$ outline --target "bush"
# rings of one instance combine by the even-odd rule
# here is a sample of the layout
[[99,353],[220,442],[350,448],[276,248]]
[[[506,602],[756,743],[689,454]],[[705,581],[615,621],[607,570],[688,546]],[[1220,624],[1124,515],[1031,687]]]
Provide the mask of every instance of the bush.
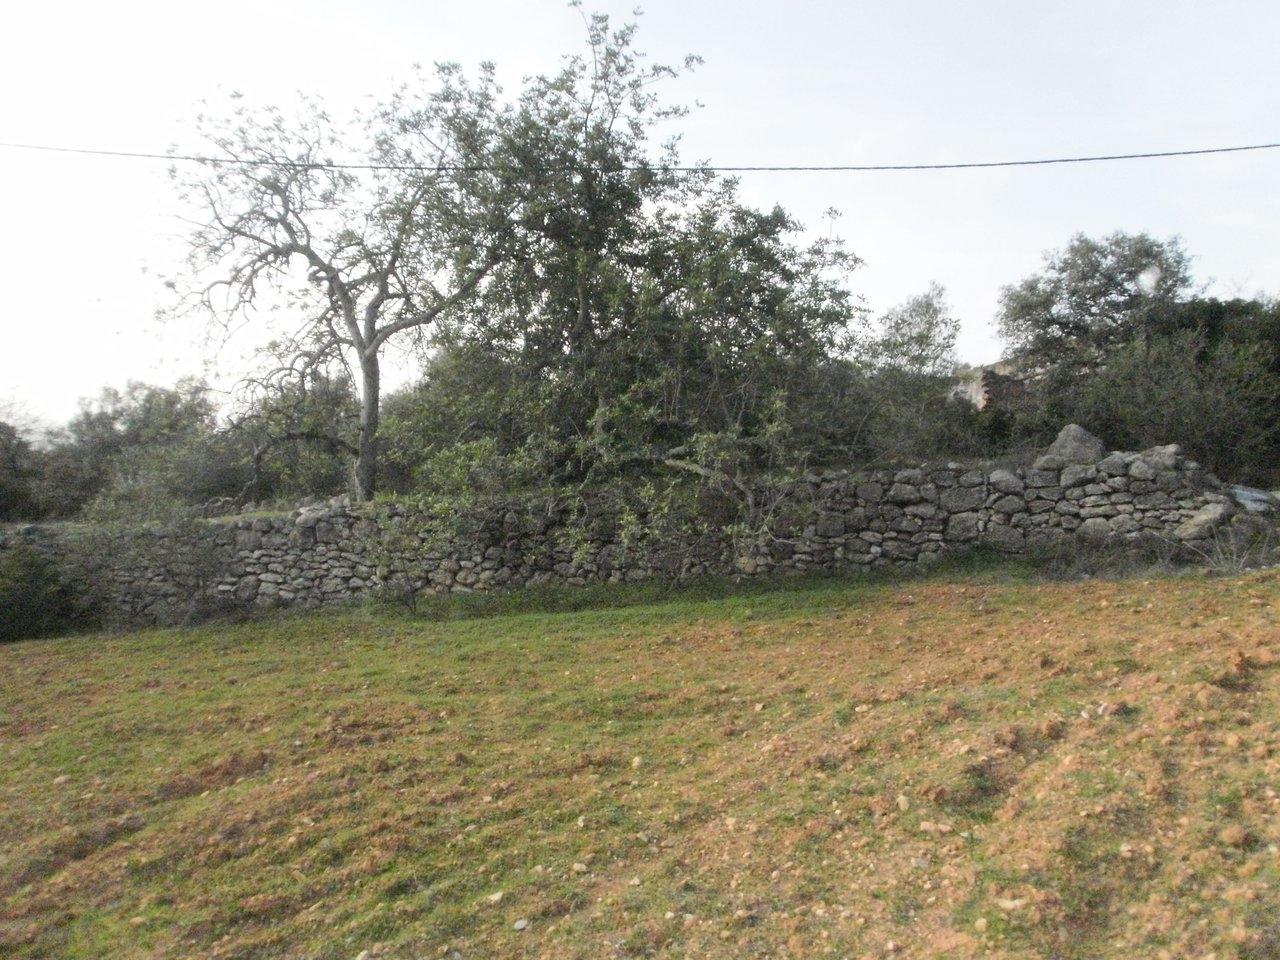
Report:
[[0,551],[0,643],[51,635],[89,626],[91,620],[91,605],[53,561],[30,546],[19,544]]
[[1274,371],[1275,351],[1271,344],[1224,342],[1212,345],[1199,333],[1182,333],[1124,345],[1109,354],[1106,366],[1087,375],[1064,378],[1046,386],[1046,408],[1057,422],[1080,422],[1103,438],[1111,449],[1141,449],[1159,443],[1179,442],[1194,456],[1220,476],[1267,487],[1280,481],[1277,458],[1280,454],[1280,426],[1275,415],[1280,406],[1280,376]]

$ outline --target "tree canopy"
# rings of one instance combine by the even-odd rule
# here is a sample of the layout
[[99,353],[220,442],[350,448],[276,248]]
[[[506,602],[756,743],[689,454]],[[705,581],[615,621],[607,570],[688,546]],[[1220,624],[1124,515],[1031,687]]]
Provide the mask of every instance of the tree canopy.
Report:
[[[229,116],[201,118],[201,129],[218,161],[172,171],[180,194],[196,210],[182,304],[208,312],[219,324],[262,323],[272,310],[284,311],[293,327],[274,339],[271,355],[281,361],[265,376],[296,381],[335,366],[353,370],[361,398],[356,461],[357,494],[371,496],[377,488],[382,349],[401,335],[423,335],[467,307],[505,251],[509,227],[510,184],[503,159],[503,124],[491,67],[472,83],[453,65],[441,65],[430,82],[403,88],[381,105],[347,123],[336,123],[319,104],[309,104],[296,119],[274,109],[256,110],[240,105]],[[360,171],[333,165],[333,158],[355,156],[368,166]]]
[[[435,351],[484,351],[497,384],[521,384],[518,434],[505,438],[550,475],[568,479],[644,461],[684,469],[709,436],[743,463],[761,460],[761,438],[784,424],[798,450],[816,412],[798,409],[816,392],[815,375],[839,351],[859,310],[844,280],[857,261],[834,240],[801,243],[801,226],[782,210],[753,210],[737,200],[736,183],[683,161],[666,125],[686,112],[661,98],[662,85],[696,64],[694,57],[675,67],[650,63],[634,46],[635,27],[588,16],[586,51],[566,58],[559,72],[530,78],[515,99],[505,100],[487,66],[473,82],[454,65],[439,67],[430,85],[403,89],[359,124],[370,171],[327,167],[341,129],[316,105],[299,121],[241,106],[227,121],[205,121],[206,134],[224,161],[176,178],[203,217],[192,235],[190,274],[189,300],[227,324],[255,318],[274,305],[296,318],[297,331],[273,344],[280,361],[267,377],[303,379],[328,365],[346,364],[361,399],[355,438],[357,492],[368,497],[376,491],[381,437],[381,349],[395,336],[412,333]],[[461,402],[493,410],[475,397],[486,385],[477,382]]]
[[[1043,269],[1002,290],[996,321],[1030,384],[1020,399],[979,412],[954,391],[959,321],[936,284],[874,319],[851,285],[860,261],[828,230],[809,230],[787,211],[744,203],[737,182],[682,156],[677,124],[689,112],[667,94],[699,60],[653,64],[635,46],[635,26],[586,16],[586,47],[508,96],[487,64],[470,77],[454,64],[441,65],[349,120],[337,121],[313,101],[296,113],[244,105],[199,120],[214,159],[172,175],[195,214],[185,272],[174,283],[179,309],[195,309],[220,329],[255,324],[269,342],[233,408],[218,412],[201,382],[105,392],[46,440],[0,423],[0,515],[132,514],[217,501],[290,501],[340,492],[472,496],[530,490],[585,497],[616,482],[650,494],[686,483],[724,493],[752,512],[752,486],[761,475],[792,478],[823,465],[884,465],[936,457],[1001,455],[1042,445],[1067,421],[1079,420],[1121,448],[1177,440],[1222,473],[1268,483],[1280,474],[1280,304],[1266,299],[1219,300],[1197,294],[1182,242],[1142,234],[1078,235],[1045,256]],[[422,374],[408,388],[384,390],[383,365],[391,345],[405,346]]]
[[1114,233],[1098,240],[1077,234],[1064,249],[1046,252],[1044,270],[1002,290],[996,319],[1013,357],[1032,370],[1064,365],[1076,368],[1095,367],[1109,349],[1153,332],[1164,314],[1191,290],[1190,260],[1178,240],[1161,241],[1144,234]]

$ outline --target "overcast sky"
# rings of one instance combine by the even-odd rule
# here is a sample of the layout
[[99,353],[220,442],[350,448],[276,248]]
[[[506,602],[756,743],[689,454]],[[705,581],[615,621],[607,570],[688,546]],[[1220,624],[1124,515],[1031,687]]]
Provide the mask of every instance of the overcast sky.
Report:
[[[1280,2],[1219,0],[834,2],[651,0],[644,7],[638,46],[660,61],[701,53],[706,64],[670,90],[676,99],[703,104],[683,125],[686,157],[728,165],[973,161],[1236,145],[1280,140]],[[6,4],[0,47],[0,140],[145,151],[194,146],[189,121],[197,101],[236,89],[252,101],[287,104],[298,90],[324,97],[337,112],[387,90],[417,62],[493,60],[510,91],[526,74],[554,70],[560,54],[581,48],[583,21],[559,0],[362,0],[221,0],[217,2],[46,2]],[[865,263],[852,285],[879,311],[939,281],[963,322],[962,357],[980,363],[1000,354],[992,320],[999,288],[1036,269],[1043,250],[1063,245],[1075,232],[1141,231],[1182,237],[1211,293],[1228,296],[1280,291],[1280,150],[1247,154],[1004,170],[878,173],[746,173],[741,193],[757,206],[779,203],[817,230],[828,206],[843,212],[837,227]],[[30,415],[58,422],[74,412],[78,398],[134,378],[163,384],[201,369],[207,353],[199,330],[152,321],[165,293],[156,276],[174,266],[180,228],[162,163],[0,150],[0,267],[4,293],[0,347],[0,401],[19,401]],[[590,7],[628,18],[633,4],[598,1]],[[237,357],[223,356],[222,382],[236,372]]]

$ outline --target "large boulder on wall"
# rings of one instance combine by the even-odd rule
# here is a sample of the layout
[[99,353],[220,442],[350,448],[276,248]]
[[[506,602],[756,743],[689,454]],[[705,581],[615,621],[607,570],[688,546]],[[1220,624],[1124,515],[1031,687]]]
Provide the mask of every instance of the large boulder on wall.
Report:
[[1068,424],[1062,428],[1057,437],[1040,458],[1034,464],[1035,469],[1057,470],[1069,464],[1093,464],[1101,460],[1106,452],[1103,441],[1077,424]]

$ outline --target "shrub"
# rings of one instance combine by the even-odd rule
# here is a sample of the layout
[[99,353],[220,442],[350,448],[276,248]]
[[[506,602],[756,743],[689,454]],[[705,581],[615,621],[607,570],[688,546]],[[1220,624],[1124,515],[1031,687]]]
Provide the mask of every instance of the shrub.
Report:
[[1190,454],[1222,476],[1260,485],[1273,485],[1280,477],[1275,463],[1280,446],[1280,430],[1275,413],[1280,406],[1280,376],[1274,371],[1275,349],[1269,344],[1224,342],[1212,345],[1199,333],[1184,333],[1126,344],[1110,353],[1105,369],[1058,383],[1049,406],[1059,408],[1059,421],[1087,424],[1115,449],[1139,449],[1159,443],[1178,442],[1187,447]]
[[20,544],[0,550],[0,643],[50,635],[89,625],[91,618],[91,605],[53,561],[28,545]]

